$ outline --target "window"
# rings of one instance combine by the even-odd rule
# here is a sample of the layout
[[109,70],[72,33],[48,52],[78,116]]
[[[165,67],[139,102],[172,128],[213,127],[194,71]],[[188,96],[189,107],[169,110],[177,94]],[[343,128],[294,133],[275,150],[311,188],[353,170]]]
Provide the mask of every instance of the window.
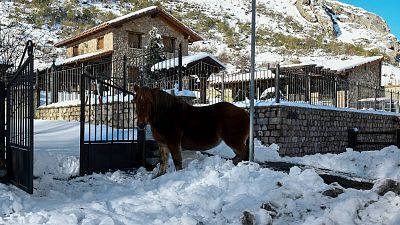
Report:
[[141,33],[129,32],[128,33],[128,45],[130,48],[134,48],[141,49],[142,43],[141,44],[142,40],[142,35]]
[[175,49],[175,41],[176,39],[171,37],[163,36],[164,51],[167,52],[169,52],[173,53]]
[[130,66],[129,68],[128,66],[128,79],[130,83],[133,83],[137,81],[139,77],[139,67],[134,66]]
[[74,46],[73,49],[73,56],[78,56],[79,54],[79,46],[77,45],[78,46]]
[[97,50],[104,49],[104,37],[99,37],[97,40]]

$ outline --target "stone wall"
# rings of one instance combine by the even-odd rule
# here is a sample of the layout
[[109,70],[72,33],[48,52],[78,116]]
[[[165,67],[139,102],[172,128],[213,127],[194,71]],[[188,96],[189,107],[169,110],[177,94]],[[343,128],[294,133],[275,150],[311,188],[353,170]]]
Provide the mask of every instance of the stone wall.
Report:
[[[147,45],[147,42],[150,36],[149,33],[152,28],[155,27],[157,28],[160,35],[169,37],[175,39],[175,47],[176,51],[179,47],[179,44],[182,43],[182,52],[183,56],[188,56],[188,39],[180,32],[172,27],[159,17],[145,16],[123,24],[122,26],[117,28],[113,28],[112,31],[114,35],[113,45],[114,52],[112,57],[113,61],[113,75],[116,77],[123,77],[123,57],[125,54],[128,58],[127,63],[128,68],[133,67],[141,68],[144,64],[144,58],[136,56],[140,56]],[[142,33],[141,49],[131,48],[129,47],[128,38],[128,33],[127,31],[131,32]],[[169,54],[168,58],[178,57],[177,52]],[[129,74],[129,68],[128,71]]]
[[36,108],[35,115],[35,119],[52,120],[57,120],[76,121],[80,121],[80,106],[67,106],[63,107],[42,107]]
[[[392,130],[400,128],[400,124],[397,117],[393,115],[384,115],[351,111],[308,108],[279,105],[278,106],[258,107],[255,110],[255,136],[265,144],[277,143],[280,147],[279,152],[282,155],[295,156],[301,156],[306,154],[325,153],[334,153],[343,152],[348,144],[348,129],[357,127],[360,131],[381,131]],[[392,141],[395,137],[388,135],[384,136],[380,135],[370,135],[367,141]]]
[[[104,104],[101,106],[98,105],[86,106],[85,113],[85,122],[90,121],[91,124],[102,124],[107,125],[111,127],[118,128],[127,128],[133,126],[134,110],[133,103],[111,103],[109,104]],[[36,109],[35,119],[52,120],[80,121],[80,105],[76,106],[50,107],[40,107]],[[120,112],[124,109],[122,113]]]
[[[386,115],[375,113],[370,113],[355,111],[347,111],[343,109],[324,109],[300,107],[280,105],[272,106],[256,107],[255,112],[255,127],[254,136],[264,144],[270,144],[275,143],[280,146],[279,151],[280,155],[297,156],[302,156],[306,154],[325,153],[336,153],[343,152],[348,145],[348,129],[357,128],[361,131],[385,131],[399,129],[400,125],[398,117],[394,115]],[[90,117],[89,114],[89,106],[87,106],[85,120],[86,122],[90,120],[93,125],[96,120],[98,125],[102,119],[102,124],[106,124],[113,127],[122,128],[132,127],[133,123],[134,111],[132,103],[115,103],[108,105],[103,105],[102,108],[98,107],[95,114],[95,106],[90,107]],[[70,107],[46,108],[38,108],[36,111],[36,119],[57,120],[80,121],[80,106],[68,106]],[[393,142],[395,139],[394,135],[371,135],[369,136],[360,136],[360,141]],[[362,150],[367,150],[376,149],[376,146],[368,149],[364,145]],[[125,109],[123,114],[119,113],[122,106],[124,104]]]
[[[132,102],[117,102],[113,103],[98,105],[86,106],[85,113],[85,122],[90,121],[93,125],[96,120],[96,124],[102,124],[107,125],[111,127],[118,128],[127,128],[136,125],[136,121],[132,119],[136,117],[134,105]],[[74,106],[60,106],[52,107],[51,106],[40,107],[36,109],[35,115],[35,119],[50,120],[80,121],[80,105]],[[177,96],[182,100],[191,105],[193,104],[193,98],[189,97],[181,96]]]
[[[113,33],[109,31],[102,31],[97,34],[84,38],[76,42],[67,45],[66,54],[67,58],[73,57],[73,47],[78,45],[78,49],[79,55],[101,51],[104,51],[113,50]],[[104,48],[102,49],[97,49],[97,39],[101,37],[104,37]]]
[[[348,101],[351,102],[357,102],[357,99],[371,98],[375,98],[375,92],[374,87],[380,87],[381,83],[381,62],[382,61],[378,60],[373,62],[353,68],[346,74],[349,82],[349,86]],[[376,97],[382,97],[386,94],[382,90],[378,88],[376,92]]]

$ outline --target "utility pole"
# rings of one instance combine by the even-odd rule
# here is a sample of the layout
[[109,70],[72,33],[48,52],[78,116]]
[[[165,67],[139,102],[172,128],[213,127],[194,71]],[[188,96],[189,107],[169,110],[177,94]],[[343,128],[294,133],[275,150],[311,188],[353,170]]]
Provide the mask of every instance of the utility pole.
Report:
[[252,0],[252,13],[251,34],[251,66],[250,71],[251,69],[250,90],[250,124],[249,145],[249,159],[252,163],[254,160],[254,95],[255,89],[254,85],[255,65],[255,45],[256,17],[256,0]]

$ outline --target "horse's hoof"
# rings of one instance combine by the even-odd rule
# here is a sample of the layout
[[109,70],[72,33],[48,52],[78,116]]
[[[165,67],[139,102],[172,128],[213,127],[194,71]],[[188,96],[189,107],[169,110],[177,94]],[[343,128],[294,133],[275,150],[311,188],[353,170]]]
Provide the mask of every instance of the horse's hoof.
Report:
[[235,166],[239,165],[237,164],[242,161],[242,159],[238,157],[234,157],[232,160],[232,161]]
[[160,172],[159,172],[153,176],[152,179],[154,179],[159,177],[165,174],[165,171],[164,173]]

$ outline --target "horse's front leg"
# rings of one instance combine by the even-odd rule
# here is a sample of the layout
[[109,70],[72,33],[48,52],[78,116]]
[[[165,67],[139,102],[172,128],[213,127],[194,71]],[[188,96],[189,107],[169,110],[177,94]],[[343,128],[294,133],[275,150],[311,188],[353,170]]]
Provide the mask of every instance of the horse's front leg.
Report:
[[164,144],[160,144],[159,148],[160,152],[160,166],[157,175],[156,174],[155,178],[165,174],[168,164],[168,157],[169,151],[168,146]]

